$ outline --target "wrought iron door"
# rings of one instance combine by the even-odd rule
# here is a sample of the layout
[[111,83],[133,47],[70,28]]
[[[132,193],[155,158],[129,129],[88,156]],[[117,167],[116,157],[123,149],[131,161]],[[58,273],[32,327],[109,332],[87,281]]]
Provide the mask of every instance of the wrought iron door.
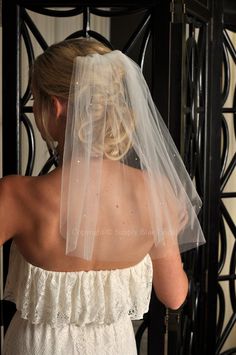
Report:
[[[223,86],[221,98],[221,110],[222,114],[221,118],[222,140],[221,167],[220,192],[220,241],[219,239],[220,251],[218,261],[218,281],[217,286],[218,308],[216,354],[227,355],[236,354],[236,254],[236,218],[235,214],[236,182],[236,148],[235,144],[236,138],[236,123],[235,119],[236,109],[236,85],[235,81],[236,57],[236,6],[235,2],[229,1],[224,1],[223,15],[223,36],[222,40],[223,54]],[[231,340],[230,344],[227,345],[227,340]],[[226,312],[227,307],[230,311]]]
[[[235,224],[235,216],[226,201],[235,199],[235,183],[227,187],[227,183],[234,178],[236,161],[235,144],[235,82],[231,86],[233,68],[236,63],[235,43],[230,38],[229,31],[236,33],[236,3],[231,1],[191,1],[181,2],[175,1],[179,9],[175,20],[182,22],[182,55],[182,81],[183,85],[182,98],[182,131],[181,150],[187,167],[191,175],[195,177],[196,184],[203,201],[203,208],[201,218],[207,242],[207,246],[198,252],[186,254],[184,258],[186,268],[190,277],[190,295],[188,304],[184,310],[182,331],[185,340],[181,346],[180,352],[184,354],[236,354],[235,339],[233,345],[223,348],[228,338],[236,339],[232,333],[236,323],[235,313],[236,309],[235,274],[236,263]],[[231,94],[234,98],[229,106],[227,100]],[[226,305],[230,311],[227,319],[226,315]],[[227,296],[227,286],[229,291],[229,296]],[[231,240],[231,249],[229,246]]]
[[[185,267],[190,281],[190,288],[187,303],[181,312],[171,312],[167,313],[168,337],[168,354],[215,354],[216,344],[216,305],[217,283],[217,262],[218,248],[220,177],[220,130],[221,90],[222,40],[222,1],[210,1],[206,0],[190,1],[174,0],[167,5],[164,1],[160,3],[158,34],[164,29],[164,37],[159,38],[159,70],[157,74],[158,82],[161,78],[162,91],[157,91],[157,101],[161,106],[161,112],[167,120],[169,128],[181,152],[190,175],[194,178],[199,193],[203,201],[203,206],[200,217],[207,241],[207,246],[185,254],[183,258]],[[168,69],[163,63],[168,62]],[[163,41],[168,42],[169,48]]]

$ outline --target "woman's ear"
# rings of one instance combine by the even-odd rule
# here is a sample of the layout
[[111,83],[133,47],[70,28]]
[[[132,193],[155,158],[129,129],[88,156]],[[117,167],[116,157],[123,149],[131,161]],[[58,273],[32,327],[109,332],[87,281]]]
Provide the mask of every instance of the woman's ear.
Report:
[[53,96],[52,98],[54,110],[56,118],[61,118],[66,116],[67,105],[66,101],[58,98],[59,97]]

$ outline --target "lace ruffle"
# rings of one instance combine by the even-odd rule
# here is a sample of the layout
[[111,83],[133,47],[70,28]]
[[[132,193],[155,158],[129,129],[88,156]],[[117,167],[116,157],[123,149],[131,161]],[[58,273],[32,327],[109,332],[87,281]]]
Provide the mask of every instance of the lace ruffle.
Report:
[[129,315],[132,320],[137,319],[141,319],[148,310],[150,298],[152,282],[152,266],[150,257],[147,254],[142,261],[133,267],[123,269],[95,271],[63,272],[48,271],[32,265],[27,262],[19,252],[15,244],[12,243],[10,259],[10,266],[3,298],[9,300],[16,304],[17,310],[21,312],[21,317],[28,320],[32,323],[37,324],[44,322],[49,324],[53,327],[62,326],[68,324],[75,324],[80,326],[94,323],[101,324],[109,324],[114,322],[125,316]]

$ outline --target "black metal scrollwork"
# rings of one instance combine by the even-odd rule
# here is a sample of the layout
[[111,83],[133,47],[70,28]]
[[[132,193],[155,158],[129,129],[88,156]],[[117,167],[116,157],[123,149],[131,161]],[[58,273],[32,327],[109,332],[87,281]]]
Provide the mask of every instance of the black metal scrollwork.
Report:
[[[206,83],[204,79],[205,72],[206,36],[206,25],[193,17],[187,16],[186,21],[185,64],[184,68],[185,74],[184,99],[183,146],[184,147],[183,154],[185,164],[191,177],[195,179],[196,187],[201,197],[203,193],[203,178],[202,173],[203,169],[204,139],[205,111],[206,113],[205,101]],[[189,280],[189,295],[187,304],[184,310],[183,323],[183,343],[182,348],[183,354],[194,354],[194,350],[197,346],[197,339],[199,336],[198,328],[199,324],[198,315],[202,294],[203,283],[202,276],[200,251],[197,249],[185,254],[183,259]]]
[[[220,224],[220,249],[218,269],[218,311],[217,334],[217,347],[216,354],[227,355],[236,353],[235,347],[222,352],[222,349],[236,324],[236,287],[235,283],[236,277],[236,224],[231,210],[227,207],[227,202],[231,201],[235,204],[236,191],[229,191],[228,184],[233,174],[235,174],[236,164],[236,151],[231,157],[229,153],[231,148],[231,144],[235,145],[236,133],[235,135],[236,91],[235,87],[232,92],[231,79],[232,81],[232,66],[236,66],[236,48],[230,37],[226,23],[223,34],[223,79],[224,77],[222,92],[222,139],[221,162],[221,217]],[[226,304],[232,310],[228,320],[225,319],[225,313]],[[226,107],[227,100],[230,96],[233,97],[232,107]],[[231,143],[230,134],[233,127],[234,133],[233,141]],[[236,28],[231,25],[229,30],[236,32]],[[229,297],[227,297],[226,288],[229,290]],[[232,117],[233,119],[230,129],[229,125]],[[228,246],[231,240],[232,249]],[[229,231],[226,234],[226,226]],[[226,265],[226,261],[228,261],[229,266]]]

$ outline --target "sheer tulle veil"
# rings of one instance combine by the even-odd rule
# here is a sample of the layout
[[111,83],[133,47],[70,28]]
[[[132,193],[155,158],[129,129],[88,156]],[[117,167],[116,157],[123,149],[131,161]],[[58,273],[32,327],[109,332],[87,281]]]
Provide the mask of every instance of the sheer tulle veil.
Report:
[[[205,240],[197,216],[201,206],[201,201],[191,180],[175,145],[153,101],[147,85],[138,65],[122,52],[116,50],[103,55],[95,54],[75,58],[71,82],[67,116],[62,173],[60,229],[62,235],[66,240],[66,254],[80,257],[88,260],[115,261],[120,259],[122,254],[127,260],[127,254],[132,259],[138,244],[147,241],[152,245],[152,258],[158,258],[177,248],[182,252],[201,245]],[[137,163],[133,168],[128,162],[131,154]]]

